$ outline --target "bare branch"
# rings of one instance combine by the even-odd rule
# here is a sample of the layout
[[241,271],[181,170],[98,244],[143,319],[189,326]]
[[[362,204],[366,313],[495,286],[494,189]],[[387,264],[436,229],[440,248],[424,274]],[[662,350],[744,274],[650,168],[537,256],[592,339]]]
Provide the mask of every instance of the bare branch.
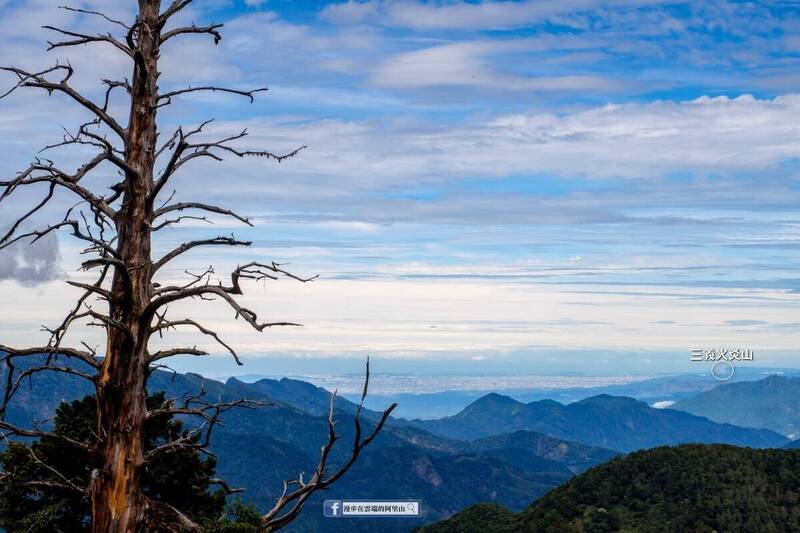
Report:
[[159,23],[163,26],[169,19],[171,17],[185,8],[195,0],[174,0],[159,17]]
[[107,111],[108,109],[110,98],[112,91],[116,88],[124,88],[129,95],[132,89],[130,84],[127,79],[123,79],[122,81],[116,80],[103,79],[102,82],[107,85],[107,89],[105,95],[104,104],[102,110]]
[[180,27],[166,32],[162,34],[161,39],[162,43],[178,35],[191,34],[208,34],[213,37],[215,46],[222,40],[222,35],[218,30],[223,27],[223,24],[213,24],[202,26],[198,26],[193,23],[191,26]]
[[[206,157],[222,162],[221,152],[241,157],[261,157],[275,160],[279,163],[295,156],[308,146],[304,145],[286,154],[278,154],[268,151],[242,151],[229,146],[230,143],[248,136],[246,129],[234,135],[212,142],[189,143],[189,138],[202,132],[203,128],[211,122],[210,120],[203,123],[194,130],[185,134],[180,127],[167,142],[157,151],[158,155],[162,154],[166,149],[175,148],[165,168],[156,182],[155,186],[150,195],[150,202],[154,200],[166,183],[178,169],[193,159]],[[244,95],[253,98],[253,93],[267,89],[258,89],[250,92],[210,87],[186,89],[181,92],[191,92],[197,90],[222,90]]]
[[300,324],[289,322],[272,322],[260,323],[255,312],[240,305],[232,296],[242,294],[241,281],[247,279],[257,281],[267,279],[277,280],[280,275],[303,282],[313,281],[317,276],[306,278],[299,277],[283,269],[281,264],[275,263],[268,264],[253,262],[237,268],[231,273],[231,284],[227,286],[221,284],[196,286],[185,288],[175,288],[154,299],[144,311],[144,316],[148,321],[154,316],[160,308],[173,302],[190,298],[202,298],[212,296],[218,296],[224,300],[234,309],[237,318],[241,317],[257,331],[262,331],[267,328],[279,326],[299,326]]
[[25,238],[32,237],[31,243],[35,242],[42,238],[46,235],[63,227],[69,226],[73,228],[73,236],[90,243],[114,256],[118,255],[116,251],[112,246],[105,242],[90,236],[82,232],[78,222],[74,220],[66,220],[59,223],[47,226],[44,230],[37,230],[25,233],[4,242],[0,240],[0,250],[1,250]]
[[105,42],[112,45],[130,57],[134,54],[131,49],[110,34],[92,35],[84,34],[70,31],[48,25],[42,26],[42,28],[57,32],[68,37],[73,37],[72,40],[54,42],[48,41],[49,46],[48,50],[52,50],[56,48],[77,46],[97,42]]
[[[59,147],[73,145],[85,145],[97,147],[103,150],[103,154],[98,155],[95,159],[91,161],[92,165],[87,168],[81,167],[80,174],[70,175],[60,172],[61,177],[69,181],[78,181],[89,171],[104,161],[108,161],[119,168],[122,172],[135,174],[135,170],[124,160],[124,151],[116,147],[103,135],[90,131],[88,127],[100,125],[99,118],[80,125],[76,135],[66,131],[61,141],[43,148],[39,153]],[[111,92],[118,87],[125,87],[127,82],[104,80],[108,86],[103,106],[104,111],[108,106]],[[52,164],[43,169],[38,169],[53,171]]]
[[[156,283],[153,284],[154,287],[153,296],[155,296],[188,288],[197,285],[202,282],[209,283],[210,277],[214,272],[214,268],[210,266],[202,274],[195,274],[188,271],[183,271],[187,274],[194,278],[192,281],[180,286],[163,286],[163,287]],[[159,319],[163,319],[161,315]]]
[[129,26],[123,22],[118,20],[113,19],[109,17],[102,12],[89,10],[67,6],[59,6],[59,8],[68,11],[84,14],[99,16],[107,21],[120,26],[128,30]]
[[287,159],[295,157],[298,153],[307,148],[307,145],[303,145],[290,152],[283,154],[278,154],[270,151],[262,150],[238,150],[228,145],[228,143],[247,137],[248,133],[246,129],[239,133],[214,142],[196,143],[188,144],[186,148],[194,151],[180,162],[178,166],[192,158],[201,157],[210,157],[217,160],[223,160],[220,156],[214,153],[214,150],[219,150],[236,156],[241,158],[246,157],[260,157],[274,160],[280,163]]
[[[369,445],[380,432],[397,404],[393,403],[385,410],[373,431],[365,438],[361,439],[362,431],[360,416],[367,393],[370,376],[369,369],[369,359],[367,359],[365,381],[361,399],[354,416],[355,431],[353,445],[349,459],[331,475],[327,476],[325,472],[330,453],[335,443],[339,438],[336,432],[336,422],[333,415],[336,392],[331,395],[328,417],[328,440],[322,447],[318,464],[313,475],[310,480],[304,481],[302,475],[295,479],[285,481],[283,493],[271,510],[262,517],[262,524],[265,531],[274,531],[281,528],[296,518],[310,496],[318,490],[323,490],[338,480],[349,470],[359,457],[364,448]],[[289,492],[289,486],[298,486],[294,491]]]
[[254,102],[255,96],[254,98],[255,93],[268,91],[268,87],[264,87],[251,90],[242,90],[213,86],[203,86],[199,87],[190,87],[183,89],[171,91],[158,96],[159,100],[164,100],[168,101],[172,98],[179,95],[196,92],[220,92],[233,94],[243,96],[249,98],[250,102]]
[[229,246],[250,246],[253,241],[241,241],[231,237],[219,236],[215,238],[191,241],[182,244],[166,254],[160,259],[154,263],[154,272],[158,270],[180,255],[194,248],[202,246],[224,245]]
[[[69,374],[86,379],[94,383],[96,376],[82,371],[76,368],[51,364],[54,357],[61,356],[79,360],[95,369],[100,369],[100,364],[95,358],[94,352],[52,346],[18,349],[0,344],[0,352],[4,353],[0,359],[0,363],[5,363],[5,374],[6,382],[4,388],[2,402],[0,406],[0,420],[4,419],[8,407],[24,378],[29,377],[36,373],[44,371],[51,371]],[[16,379],[14,378],[16,369],[13,363],[13,359],[45,355],[48,356],[45,364],[33,366],[19,373]]]
[[67,280],[66,283],[77,288],[81,288],[85,290],[89,294],[95,294],[99,296],[108,301],[113,301],[113,296],[111,292],[103,288],[99,285],[95,284],[88,284],[71,280]]
[[[167,415],[189,415],[201,417],[208,422],[216,422],[219,416],[223,413],[234,408],[241,407],[247,407],[252,408],[258,406],[264,406],[268,404],[251,400],[241,399],[225,402],[210,403],[201,400],[204,393],[190,396],[189,399],[185,400],[182,406],[173,407],[172,404],[177,400],[172,400],[165,402],[169,406],[148,411],[147,418],[151,419]],[[190,407],[194,404],[201,404],[197,407]],[[154,450],[150,453],[161,453]],[[163,445],[167,447],[170,443]]]
[[49,438],[57,440],[74,447],[88,450],[88,445],[84,443],[59,434],[43,431],[36,429],[27,429],[18,427],[3,420],[0,420],[0,430],[3,430],[0,434],[0,440],[6,440],[9,436],[14,436],[32,438]]
[[183,128],[179,127],[166,143],[156,152],[156,159],[166,150],[175,148],[164,170],[156,181],[149,198],[151,205],[154,201],[167,182],[181,165],[181,157],[189,146],[187,139],[201,132],[205,126],[214,120],[207,120],[202,123],[196,128],[186,133],[183,132]]
[[[152,331],[161,334],[164,330],[175,329],[180,326],[192,326],[202,333],[215,339],[215,341],[226,349],[231,354],[238,366],[243,365],[234,349],[222,340],[217,333],[203,326],[199,323],[191,319],[187,319],[172,321],[167,321],[163,319],[163,315],[159,315],[159,322]],[[168,356],[160,355],[164,353],[162,351],[152,355],[150,359],[151,363]],[[197,353],[194,355],[207,355],[207,351],[202,353]]]
[[97,312],[90,308],[88,308],[85,312],[74,315],[71,321],[72,321],[82,318],[90,317],[100,322],[90,322],[88,326],[100,326],[108,328],[115,328],[124,334],[129,341],[133,340],[133,335],[130,329],[123,323],[109,316]]
[[[213,429],[220,424],[220,416],[229,410],[236,408],[253,408],[268,405],[263,402],[241,399],[225,402],[209,402],[203,399],[206,390],[202,390],[197,394],[190,395],[182,399],[176,399],[166,401],[164,407],[148,411],[146,418],[151,419],[167,415],[180,415],[200,417],[204,421],[201,425],[187,432],[179,438],[161,445],[149,451],[145,456],[145,463],[152,461],[154,457],[181,449],[189,449],[202,451],[209,454],[208,447]],[[204,439],[199,440],[199,436],[205,431]],[[179,406],[174,405],[179,400],[183,403]]]
[[214,224],[206,217],[197,216],[189,215],[183,215],[177,217],[173,219],[169,219],[155,226],[153,226],[152,231],[154,232],[179,223],[184,220],[194,220],[201,221],[205,222],[209,224]]
[[[13,367],[7,364],[8,372],[7,381],[5,389],[2,407],[0,413],[4,416],[7,408],[10,402],[25,378],[29,378],[34,374],[41,372],[48,371],[58,372],[73,375],[87,380],[94,384],[97,376],[88,374],[79,370],[70,367],[54,365],[48,364],[32,367],[20,372],[15,380],[13,380]],[[2,429],[3,422],[0,422],[0,429]]]
[[218,485],[222,487],[223,492],[227,495],[245,492],[243,488],[231,488],[228,483],[223,480],[219,478],[210,478],[209,483],[214,485]]
[[[72,66],[58,64],[53,67],[36,73],[32,73],[15,67],[0,67],[0,70],[16,74],[20,81],[5,93],[1,94],[0,98],[5,97],[21,87],[30,87],[43,89],[50,93],[56,91],[65,94],[99,118],[121,138],[127,141],[127,132],[118,122],[99,106],[67,84],[73,73]],[[65,72],[64,78],[57,82],[52,82],[46,79],[46,75],[60,70]]]
[[[26,481],[22,483],[25,485],[36,488],[55,489],[70,491],[76,491],[76,489],[72,486],[54,481]],[[79,491],[80,495],[85,496],[87,492],[84,490]]]
[[42,201],[16,220],[15,222],[5,235],[0,240],[0,244],[1,244],[10,238],[17,230],[22,223],[46,205],[53,196],[56,184],[51,183],[47,194]]
[[203,356],[208,355],[208,351],[201,350],[194,347],[179,347],[155,352],[150,357],[150,362],[155,362],[162,359],[173,357],[179,355],[190,355]]
[[145,517],[145,530],[152,531],[163,531],[169,533],[177,533],[189,531],[197,532],[201,532],[201,527],[186,515],[172,505],[150,498],[146,498],[147,503]]
[[78,493],[84,496],[88,491],[88,487],[80,487],[55,468],[41,460],[35,453],[31,447],[25,447],[34,461],[42,467],[53,474],[60,479],[65,486]]
[[231,217],[236,219],[252,227],[253,225],[248,218],[239,215],[231,210],[208,204],[196,202],[182,202],[169,205],[154,211],[154,219],[169,213],[177,211],[180,212],[188,209],[199,210]]
[[[111,219],[115,217],[116,211],[108,205],[104,199],[97,196],[89,190],[78,183],[90,172],[104,161],[111,161],[113,156],[108,153],[100,153],[82,166],[72,174],[65,172],[54,166],[52,162],[48,161],[37,160],[15,178],[8,180],[0,180],[0,185],[7,188],[0,197],[0,201],[11,195],[18,187],[31,185],[39,183],[46,183],[64,188],[74,193],[87,203],[94,210]],[[35,172],[43,172],[43,175],[36,175]],[[43,204],[33,209],[38,210]]]
[[16,390],[23,379],[37,373],[45,371],[51,371],[64,373],[83,378],[93,383],[95,382],[96,376],[84,372],[70,367],[53,365],[51,364],[47,364],[29,368],[20,373],[17,378],[17,381],[11,390]]
[[307,145],[303,145],[290,152],[283,154],[278,154],[268,151],[257,151],[250,150],[240,151],[227,146],[220,146],[213,144],[209,144],[210,147],[216,147],[240,157],[258,157],[272,159],[280,163],[287,159],[294,157],[300,152],[308,147]]
[[54,348],[58,349],[62,340],[66,334],[72,322],[76,319],[78,314],[84,303],[92,294],[97,294],[96,289],[100,289],[107,275],[110,265],[105,265],[98,278],[92,286],[88,287],[82,295],[78,299],[75,305],[67,315],[59,326],[52,330],[50,330],[51,336],[49,344]]
[[0,361],[20,357],[27,357],[36,356],[44,354],[56,356],[62,356],[81,361],[94,368],[99,369],[101,365],[94,357],[94,354],[87,351],[70,348],[59,347],[57,350],[50,346],[31,347],[22,349],[18,349],[4,345],[0,345],[0,352],[4,352],[6,355],[0,359]]
[[133,290],[133,284],[126,263],[120,259],[113,257],[104,256],[85,261],[80,267],[84,270],[88,270],[98,266],[105,268],[111,266],[115,267],[117,273],[122,277],[122,281],[125,289],[125,298],[129,298]]

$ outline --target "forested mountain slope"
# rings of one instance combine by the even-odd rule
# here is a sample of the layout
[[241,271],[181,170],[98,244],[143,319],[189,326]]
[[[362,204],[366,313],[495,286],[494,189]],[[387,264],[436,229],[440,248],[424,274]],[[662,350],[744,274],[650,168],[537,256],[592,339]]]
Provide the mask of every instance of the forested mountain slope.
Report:
[[662,447],[630,454],[591,469],[549,493],[515,516],[496,507],[472,506],[445,521],[423,528],[424,533],[452,533],[468,531],[482,531],[486,533],[580,533],[587,532],[660,533],[787,533],[800,531],[800,450],[759,450],[722,445],[684,445],[676,447]]

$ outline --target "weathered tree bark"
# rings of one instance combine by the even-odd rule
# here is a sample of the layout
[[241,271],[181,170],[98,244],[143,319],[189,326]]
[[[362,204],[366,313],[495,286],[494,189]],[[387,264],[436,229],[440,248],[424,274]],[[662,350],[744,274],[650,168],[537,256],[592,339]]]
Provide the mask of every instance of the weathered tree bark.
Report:
[[112,287],[113,297],[109,315],[125,327],[109,328],[106,351],[96,388],[98,403],[98,427],[104,432],[100,437],[98,445],[103,464],[93,477],[91,490],[92,506],[92,529],[94,533],[129,532],[143,531],[147,512],[147,501],[142,491],[141,474],[144,464],[143,449],[143,428],[147,413],[146,402],[146,380],[148,365],[149,320],[144,317],[144,311],[150,303],[153,271],[151,252],[152,203],[149,199],[153,186],[157,133],[158,67],[160,31],[159,27],[160,0],[139,0],[138,43],[131,82],[130,111],[125,159],[130,170],[126,175],[122,204],[117,213],[118,252],[127,272],[115,270]]

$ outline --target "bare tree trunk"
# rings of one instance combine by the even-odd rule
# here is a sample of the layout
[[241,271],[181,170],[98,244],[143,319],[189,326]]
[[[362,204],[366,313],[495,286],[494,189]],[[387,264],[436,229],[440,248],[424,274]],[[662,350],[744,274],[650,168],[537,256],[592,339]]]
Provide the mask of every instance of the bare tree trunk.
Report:
[[149,199],[152,188],[157,136],[156,115],[158,94],[157,81],[158,73],[160,0],[139,0],[139,43],[131,87],[131,106],[125,159],[131,170],[126,177],[123,203],[117,214],[118,250],[126,272],[116,269],[111,290],[117,303],[112,304],[110,316],[123,324],[124,328],[109,328],[106,355],[96,387],[98,403],[99,452],[104,463],[92,482],[92,530],[97,533],[142,531],[147,509],[147,500],[142,492],[141,473],[144,465],[143,446],[143,427],[146,416],[146,377],[148,362],[149,321],[142,316],[150,302],[153,265],[151,254],[151,207]]

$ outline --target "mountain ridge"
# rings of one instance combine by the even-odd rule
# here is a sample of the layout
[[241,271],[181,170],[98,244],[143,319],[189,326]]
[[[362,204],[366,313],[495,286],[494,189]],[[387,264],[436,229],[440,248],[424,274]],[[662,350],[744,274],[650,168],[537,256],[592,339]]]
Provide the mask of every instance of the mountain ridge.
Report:
[[671,408],[706,417],[716,422],[733,424],[744,427],[765,428],[785,435],[791,439],[800,439],[800,377],[772,375],[761,380],[739,382],[721,385],[715,388],[678,401]]
[[455,415],[435,420],[411,420],[413,424],[434,434],[465,440],[473,440],[520,430],[536,431],[561,439],[626,452],[667,444],[677,444],[689,442],[712,443],[716,442],[757,447],[780,447],[789,442],[787,438],[770,430],[743,428],[728,424],[717,423],[708,419],[673,409],[656,409],[639,400],[602,394],[565,405],[551,400],[540,400],[525,404],[508,397],[494,393],[480,398]]

